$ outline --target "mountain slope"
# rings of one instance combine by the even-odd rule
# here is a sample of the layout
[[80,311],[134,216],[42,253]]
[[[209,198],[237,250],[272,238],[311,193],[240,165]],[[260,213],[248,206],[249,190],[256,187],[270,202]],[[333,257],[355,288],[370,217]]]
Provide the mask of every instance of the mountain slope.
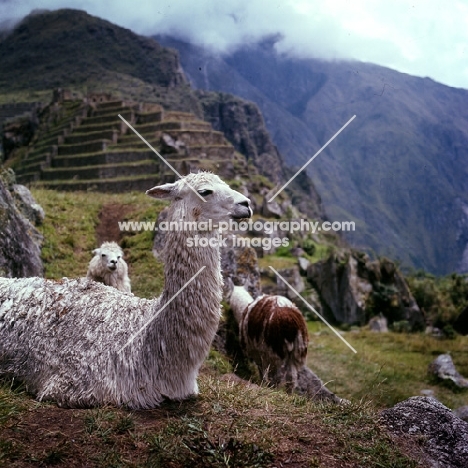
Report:
[[164,36],[159,42],[179,49],[182,65],[192,84],[198,88],[231,92],[257,103],[265,117],[267,127],[287,164],[298,166],[305,162],[354,115],[358,116],[350,125],[307,169],[318,190],[329,219],[355,219],[357,228],[348,238],[351,243],[402,260],[404,265],[444,274],[455,270],[468,271],[468,165],[468,91],[445,86],[428,79],[417,78],[375,65],[353,62],[326,62],[310,59],[294,59],[278,55],[273,48],[274,40],[244,48],[224,57],[213,55],[209,51]]
[[90,91],[109,91],[139,100],[163,101],[166,106],[183,110],[196,110],[196,104],[179,63],[177,52],[162,46],[152,39],[137,35],[133,32],[78,10],[64,9],[55,11],[43,11],[30,14],[5,37],[0,42],[0,93],[11,93],[26,90],[30,91],[48,90],[59,87],[70,87],[85,94]]
[[[256,105],[231,95],[227,96],[216,93],[197,94],[191,89],[180,65],[177,51],[160,45],[153,39],[140,36],[130,31],[79,10],[65,9],[54,11],[40,11],[29,15],[8,34],[0,39],[0,102],[6,102],[6,108],[20,96],[27,99],[29,94],[41,92],[43,96],[52,95],[52,89],[60,87],[71,89],[66,94],[77,100],[96,94],[112,95],[114,100],[132,101],[135,106],[151,103],[161,104],[166,110],[190,112],[213,123],[223,114],[223,119],[216,126],[246,158],[251,159],[255,168],[273,182],[279,184],[285,182],[290,176],[264,125],[263,118]],[[290,194],[309,216],[321,217],[320,199],[310,181],[298,178],[291,187]],[[85,137],[95,139],[109,137],[97,132],[103,130],[98,126]],[[79,150],[67,149],[75,152],[76,159],[90,148],[82,146]],[[55,139],[44,142],[45,146],[57,145],[57,135],[51,135]],[[104,124],[107,131],[115,124],[108,119]],[[219,153],[215,157],[223,158],[221,148],[211,148]],[[20,168],[20,172],[29,173],[30,165],[26,168]],[[35,169],[44,162],[34,160]],[[16,138],[11,144],[4,147],[16,147]],[[36,146],[43,146],[41,141],[35,141]],[[19,163],[25,166],[23,159],[19,157]],[[305,204],[311,198],[315,203]]]

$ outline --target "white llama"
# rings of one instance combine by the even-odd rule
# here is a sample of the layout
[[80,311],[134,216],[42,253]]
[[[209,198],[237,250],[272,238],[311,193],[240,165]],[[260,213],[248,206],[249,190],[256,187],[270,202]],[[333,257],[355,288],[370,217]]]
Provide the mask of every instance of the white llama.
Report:
[[115,242],[104,242],[101,247],[93,250],[94,255],[89,264],[87,274],[87,278],[100,282],[106,285],[111,286],[121,291],[131,293],[131,284],[128,275],[128,267],[123,257],[123,252],[119,245]]
[[[152,300],[138,298],[87,279],[52,281],[39,278],[12,279],[0,278],[0,374],[20,380],[40,400],[52,400],[65,407],[89,407],[99,405],[123,405],[135,409],[156,407],[165,399],[183,399],[198,392],[197,377],[199,369],[208,352],[219,323],[222,288],[219,247],[216,242],[218,231],[170,231],[163,256],[165,263],[165,289],[160,297]],[[214,226],[221,221],[251,217],[252,213],[248,198],[233,190],[216,175],[209,173],[190,174],[174,183],[154,187],[146,193],[152,197],[172,200],[168,217],[169,221],[207,222],[210,218]],[[189,247],[188,238],[196,235],[205,241]],[[203,200],[192,189],[196,190]]]

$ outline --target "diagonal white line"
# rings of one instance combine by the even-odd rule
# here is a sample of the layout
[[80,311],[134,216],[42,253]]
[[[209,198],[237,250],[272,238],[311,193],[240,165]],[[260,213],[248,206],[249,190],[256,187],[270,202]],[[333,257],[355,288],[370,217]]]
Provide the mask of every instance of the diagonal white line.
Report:
[[183,177],[167,160],[163,158],[159,152],[136,130],[128,121],[119,114],[118,116],[137,136],[157,155],[175,174],[184,181],[198,197],[205,202],[206,201],[189,183],[185,181]]
[[286,279],[285,279],[271,266],[268,267],[289,287],[306,305],[340,338],[354,353],[358,353],[357,352],[324,318],[305,300],[293,286],[288,283]]
[[198,272],[175,294],[171,298],[168,302],[166,302],[162,308],[156,312],[154,316],[145,324],[141,328],[138,332],[133,335],[128,341],[119,351],[120,354],[128,345],[132,343],[137,336],[142,333],[147,326],[174,300],[200,273],[207,267],[203,265]]
[[284,188],[288,186],[299,174],[302,171],[329,145],[352,121],[356,118],[355,114],[339,131],[335,133],[335,134],[328,142],[324,144],[320,150],[316,152],[314,156],[298,170],[294,176],[290,178],[290,180],[282,186],[268,202],[269,203],[273,201],[280,192],[284,190]]

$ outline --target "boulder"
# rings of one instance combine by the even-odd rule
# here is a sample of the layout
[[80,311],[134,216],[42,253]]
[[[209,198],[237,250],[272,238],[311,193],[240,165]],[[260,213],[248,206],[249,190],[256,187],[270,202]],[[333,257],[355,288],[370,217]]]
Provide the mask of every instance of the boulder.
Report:
[[426,457],[428,466],[440,468],[466,468],[468,464],[468,423],[460,419],[448,408],[434,398],[416,396],[399,403],[393,407],[382,411],[381,416],[383,422],[390,431],[395,434],[414,437],[421,447]]
[[261,212],[262,216],[269,218],[281,218],[284,214],[284,212],[280,205],[276,201],[268,202],[268,201],[275,193],[271,192],[264,197],[262,205]]
[[221,247],[221,264],[222,272],[225,283],[224,297],[229,297],[233,286],[235,285],[244,286],[254,299],[261,294],[260,275],[260,271],[258,265],[258,260],[256,252],[254,248],[245,246],[243,247],[239,246],[233,247],[231,242],[227,242],[227,247]]
[[365,304],[372,288],[368,281],[358,276],[357,271],[357,260],[350,255],[331,255],[328,259],[309,265],[307,272],[307,277],[320,294],[328,318],[335,322],[362,325],[365,323]]
[[383,333],[387,333],[388,331],[388,323],[386,318],[382,316],[376,316],[372,318],[371,319],[368,324],[371,331]]
[[298,384],[294,391],[301,395],[314,400],[331,402],[332,403],[344,403],[347,401],[340,398],[328,389],[323,382],[311,369],[304,365],[298,372]]
[[399,321],[408,321],[410,331],[424,330],[425,324],[424,317],[412,295],[404,278],[393,263],[388,260],[377,261],[371,262],[367,255],[354,251],[343,251],[330,255],[327,259],[311,264],[307,269],[307,277],[311,283],[318,291],[329,319],[338,323],[355,324],[364,325],[367,317],[377,314],[381,314],[387,319],[389,324]]
[[14,198],[6,186],[2,178],[0,178],[0,276],[13,277],[22,277],[43,276],[43,267],[41,259],[41,250],[42,236],[28,219],[23,216],[16,206]]
[[307,274],[307,270],[309,266],[311,263],[309,260],[303,257],[299,257],[298,259],[298,263],[301,273]]
[[11,192],[12,192],[16,205],[22,214],[31,222],[36,225],[41,225],[45,217],[45,214],[43,209],[36,201],[32,195],[28,188],[23,185],[13,184]]
[[437,357],[429,366],[429,371],[431,374],[444,381],[449,381],[453,383],[456,387],[463,388],[468,388],[468,379],[464,378],[456,369],[452,359],[449,354],[442,354]]
[[468,422],[468,405],[466,405],[456,409],[453,411],[455,415],[466,422]]

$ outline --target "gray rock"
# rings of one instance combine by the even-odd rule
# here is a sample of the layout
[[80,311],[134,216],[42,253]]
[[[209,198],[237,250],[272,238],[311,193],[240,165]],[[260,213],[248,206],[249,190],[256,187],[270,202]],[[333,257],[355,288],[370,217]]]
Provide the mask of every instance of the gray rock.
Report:
[[388,332],[388,322],[386,318],[382,316],[377,316],[372,318],[371,318],[368,325],[369,325],[370,330],[375,332],[386,333]]
[[372,288],[369,282],[362,278],[358,277],[357,270],[357,261],[350,255],[342,258],[338,256],[331,255],[327,260],[321,261],[310,265],[307,270],[307,277],[318,291],[325,306],[325,310],[330,319],[339,323],[344,323],[353,324],[358,323],[362,325],[365,323],[365,304]]
[[468,388],[468,379],[464,378],[456,369],[453,362],[452,357],[448,354],[442,354],[437,357],[429,366],[429,372],[437,377],[442,380],[449,381],[453,382],[454,385],[461,388]]
[[[410,292],[406,281],[393,263],[385,259],[380,262],[371,262],[367,256],[355,251],[344,251],[330,255],[327,259],[311,264],[307,270],[307,278],[320,294],[328,318],[339,323],[356,324],[364,325],[366,317],[366,308],[370,298],[386,297],[387,302],[378,307],[374,303],[373,308],[382,313],[390,323],[404,320],[408,322],[411,331],[424,329],[424,320],[423,315]],[[392,294],[391,301],[387,295],[390,290]]]
[[320,378],[310,369],[306,366],[303,366],[298,372],[298,384],[294,391],[299,394],[315,400],[326,401],[336,403],[346,403],[347,401],[340,398],[328,389]]
[[[296,267],[281,269],[278,272],[298,293],[302,293],[305,289],[304,281],[299,272],[299,268]],[[297,298],[297,294],[288,287],[280,277],[276,277],[277,290],[276,294],[285,296],[292,300]]]
[[260,275],[260,271],[258,265],[258,258],[255,249],[251,247],[232,247],[232,243],[227,242],[228,246],[221,248],[221,264],[222,272],[225,283],[224,297],[228,298],[234,285],[244,286],[254,299],[261,294]]
[[32,224],[29,220],[24,217],[17,208],[14,200],[11,194],[6,188],[1,178],[0,181],[0,276],[13,277],[22,277],[43,276],[43,269],[40,246],[42,241],[42,236]]
[[468,423],[455,416],[452,411],[434,398],[416,396],[404,401],[391,408],[382,411],[381,416],[384,423],[391,432],[398,435],[405,434],[416,438],[426,456],[429,466],[436,468],[466,468],[468,464]]
[[43,209],[37,202],[32,195],[28,188],[23,185],[15,184],[12,187],[12,193],[14,197],[16,205],[22,214],[30,221],[36,225],[41,225],[45,217],[45,214]]
[[274,195],[273,191],[264,197],[262,206],[261,211],[262,216],[269,218],[281,218],[284,214],[284,212],[280,205],[276,201],[268,202],[268,200]]
[[468,422],[468,405],[466,405],[456,409],[453,411],[455,415],[466,422]]

